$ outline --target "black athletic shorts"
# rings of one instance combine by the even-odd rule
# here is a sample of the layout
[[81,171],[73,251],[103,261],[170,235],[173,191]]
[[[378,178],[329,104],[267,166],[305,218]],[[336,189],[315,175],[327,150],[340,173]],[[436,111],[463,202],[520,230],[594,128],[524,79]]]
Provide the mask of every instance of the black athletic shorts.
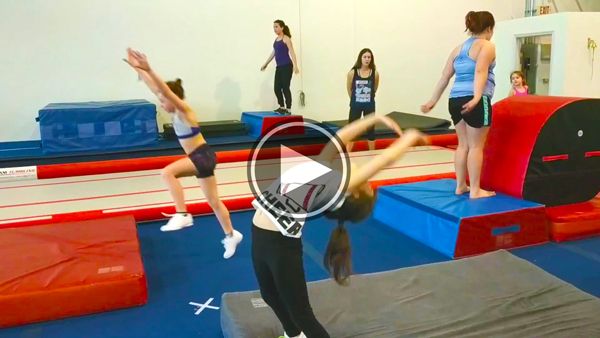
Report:
[[217,162],[216,155],[206,142],[205,144],[201,145],[188,155],[190,159],[195,166],[198,172],[196,177],[201,178],[205,178],[209,177],[214,176],[214,170],[216,166]]
[[464,97],[450,98],[448,106],[452,121],[455,125],[464,119],[467,124],[472,127],[475,128],[487,127],[491,125],[492,119],[492,105],[489,97],[483,96],[474,109],[469,112],[461,113],[463,109],[462,107],[474,97],[472,96],[466,96]]

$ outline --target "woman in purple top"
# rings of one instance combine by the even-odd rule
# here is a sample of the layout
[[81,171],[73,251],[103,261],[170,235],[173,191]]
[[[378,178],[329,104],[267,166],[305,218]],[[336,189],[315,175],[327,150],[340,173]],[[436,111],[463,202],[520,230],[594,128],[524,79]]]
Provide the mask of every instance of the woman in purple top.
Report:
[[274,31],[277,37],[273,44],[273,50],[267,60],[261,68],[261,71],[264,71],[270,62],[275,58],[276,64],[276,70],[274,84],[274,90],[280,107],[275,111],[282,114],[290,114],[290,110],[292,105],[292,97],[290,89],[290,84],[292,76],[292,72],[298,74],[299,70],[296,57],[291,38],[291,34],[288,26],[281,20],[275,20],[273,24]]

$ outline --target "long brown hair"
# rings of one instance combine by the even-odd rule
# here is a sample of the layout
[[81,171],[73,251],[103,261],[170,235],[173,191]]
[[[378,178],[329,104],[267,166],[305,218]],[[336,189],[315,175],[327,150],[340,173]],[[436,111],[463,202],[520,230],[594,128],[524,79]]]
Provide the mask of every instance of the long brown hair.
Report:
[[325,213],[325,217],[337,220],[337,225],[332,232],[329,240],[323,260],[324,266],[337,283],[341,285],[347,284],[348,279],[352,272],[351,249],[349,234],[345,226],[345,222],[358,222],[369,216],[374,206],[374,203],[376,198],[374,194],[370,194],[364,191],[360,191],[358,196],[351,195],[347,196],[341,207],[333,211]]
[[289,36],[287,37],[291,38],[291,33],[289,27],[290,26],[287,26],[283,20],[278,20],[280,19],[276,20],[273,22],[277,24],[281,27],[282,27],[284,35]]
[[466,30],[470,31],[473,34],[479,34],[483,32],[488,28],[494,29],[495,24],[495,20],[493,16],[490,12],[486,11],[482,11],[474,12],[476,11],[471,11],[466,14],[465,21]]
[[369,64],[369,68],[373,71],[377,70],[376,69],[373,52],[368,48],[363,48],[359,53],[356,61],[352,69],[357,70],[355,69],[360,69],[362,66],[362,56],[367,52],[371,54],[371,63]]

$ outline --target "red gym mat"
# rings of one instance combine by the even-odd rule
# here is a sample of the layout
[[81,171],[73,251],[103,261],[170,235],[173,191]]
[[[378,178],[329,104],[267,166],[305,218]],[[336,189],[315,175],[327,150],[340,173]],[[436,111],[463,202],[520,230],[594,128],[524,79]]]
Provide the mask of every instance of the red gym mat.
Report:
[[[42,165],[36,167],[36,174],[38,179],[46,179],[63,177],[93,175],[121,172],[126,172],[159,169],[183,157],[183,155],[174,155],[172,156],[164,156],[145,158],[141,159],[137,158],[130,159],[58,164]],[[224,163],[248,161],[251,153],[250,149],[224,151],[216,152],[218,163]],[[449,145],[456,145],[458,141],[456,134],[429,135],[429,144],[436,146],[445,147]],[[313,144],[311,145],[302,145],[291,147],[292,149],[305,155],[310,154],[318,154],[321,150],[324,144]],[[376,140],[376,149],[382,149],[387,147],[397,139],[380,139]],[[368,145],[366,141],[357,141],[354,146],[354,151],[359,151],[368,149]],[[276,158],[279,156],[279,148],[275,147],[269,157],[259,159]]]
[[573,204],[554,207],[547,207],[546,211],[550,224],[550,233],[552,241],[560,242],[570,240],[576,240],[596,235],[600,235],[600,194],[597,197],[587,202]]
[[600,125],[598,121],[600,110],[600,99],[529,95],[531,96],[513,96],[497,102],[493,107],[493,126],[490,130],[485,146],[481,180],[481,187],[550,206],[556,206],[584,202],[593,198],[600,190]]
[[147,284],[140,253],[135,221],[132,215],[75,222],[50,224],[18,228],[0,229],[0,313],[0,327],[5,327],[117,309],[145,304],[147,300]]

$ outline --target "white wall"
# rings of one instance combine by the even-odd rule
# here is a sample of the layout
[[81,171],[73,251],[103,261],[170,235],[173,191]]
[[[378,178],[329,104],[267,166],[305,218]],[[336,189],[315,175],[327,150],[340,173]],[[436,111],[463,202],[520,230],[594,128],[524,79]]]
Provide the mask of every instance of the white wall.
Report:
[[[580,10],[577,4],[576,0],[554,0],[556,7],[557,12],[579,12]],[[600,1],[596,0],[578,0],[582,11],[587,11],[591,12],[596,11],[600,11]],[[538,4],[539,4],[545,1],[547,5],[551,1],[547,0],[537,0]]]
[[[395,110],[417,113],[420,105],[429,98],[450,51],[468,36],[464,32],[464,16],[470,10],[490,10],[498,21],[523,16],[524,4],[521,0],[501,2],[491,0],[475,1],[463,0],[450,2],[443,0],[413,1],[382,0],[372,1],[340,1],[300,0],[301,10],[303,61],[303,89],[306,95],[307,106],[299,112],[318,121],[347,118],[348,98],[345,86],[345,76],[355,61],[360,50],[365,47],[372,48],[381,78],[376,100],[378,112],[389,112]],[[431,116],[449,119],[445,95]]]
[[237,118],[242,109],[266,108],[271,106],[272,87],[267,77],[273,77],[259,72],[260,65],[268,55],[273,36],[271,26],[276,13],[289,21],[292,27],[297,26],[297,0],[262,1],[200,1],[178,0],[167,1],[77,0],[22,0],[4,1],[0,3],[0,13],[7,13],[0,22],[0,30],[3,34],[3,51],[0,55],[0,73],[6,86],[0,93],[0,125],[13,125],[9,130],[3,128],[0,134],[0,141],[31,139],[39,138],[38,126],[33,120],[40,108],[51,102],[106,100],[145,98],[155,101],[142,84],[137,82],[134,73],[121,61],[126,47],[133,46],[145,51],[156,69],[166,78],[182,77],[189,100],[202,120]]
[[563,66],[567,61],[567,13],[562,14],[555,14],[524,18],[502,22],[499,22],[492,41],[496,44],[497,55],[496,80],[496,85],[497,95],[495,95],[494,102],[506,97],[511,87],[509,75],[512,71],[520,69],[519,64],[519,54],[517,38],[534,35],[541,35],[552,34],[552,53],[550,63],[550,79],[548,95],[560,95],[564,92],[565,76],[565,67]]
[[[588,12],[586,13],[567,13],[567,32],[568,36],[567,47],[567,61],[564,65],[565,69],[565,81],[564,90],[562,94],[568,96],[591,97],[600,98],[600,47],[595,50],[595,60],[592,66],[592,54],[587,48],[587,38],[589,37],[595,40],[598,46],[600,46],[600,13],[596,12],[594,13]],[[592,68],[593,66],[593,78],[592,75]]]
[[600,1],[596,0],[579,0],[580,3],[582,7],[583,11],[590,11],[600,12]]
[[538,15],[539,13],[540,6],[550,6],[550,13],[575,12],[596,12],[600,11],[600,1],[596,0],[534,0],[533,6],[536,11],[534,15]]
[[[346,73],[362,47],[372,47],[381,75],[381,89],[377,97],[378,111],[384,113],[394,110],[414,112],[429,96],[449,51],[465,38],[463,19],[468,10],[490,10],[499,21],[523,16],[524,1],[462,0],[397,1],[393,0],[362,1],[356,0],[164,0],[1,0],[0,4],[2,41],[0,68],[3,82],[0,100],[0,142],[39,139],[39,129],[34,120],[39,109],[49,103],[144,98],[155,101],[129,68],[121,61],[126,47],[133,46],[141,49],[148,55],[155,69],[167,79],[181,76],[190,103],[202,121],[237,119],[244,110],[272,109],[276,104],[272,91],[273,65],[264,73],[257,71],[270,52],[274,37],[271,26],[274,19],[283,18],[290,26],[303,74],[294,77],[292,88],[295,100],[294,111],[317,120],[341,119],[347,116],[348,101],[344,86]],[[445,104],[441,103],[431,115],[448,119]],[[300,89],[306,93],[307,106],[300,109],[297,99]]]
[[532,35],[552,34],[552,54],[550,64],[550,78],[549,95],[562,96],[591,97],[600,97],[600,70],[599,61],[600,49],[596,49],[596,61],[594,65],[594,78],[591,77],[592,68],[591,54],[587,49],[587,40],[588,36],[600,43],[600,14],[589,12],[585,13],[562,13],[532,17],[502,22],[498,26],[494,38],[497,49],[497,63],[496,74],[498,94],[494,100],[503,99],[510,88],[509,73],[519,68],[517,38]]

